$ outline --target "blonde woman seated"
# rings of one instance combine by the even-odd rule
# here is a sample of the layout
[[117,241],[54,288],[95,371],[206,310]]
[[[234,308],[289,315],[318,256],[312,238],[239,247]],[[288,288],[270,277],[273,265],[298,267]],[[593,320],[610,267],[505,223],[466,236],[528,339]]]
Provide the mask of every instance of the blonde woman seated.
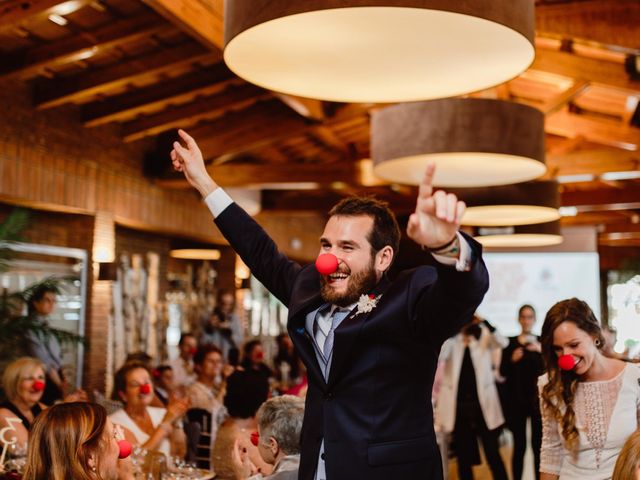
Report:
[[188,400],[173,400],[164,408],[149,406],[153,399],[153,389],[150,375],[146,367],[140,363],[135,362],[126,364],[116,372],[114,380],[114,397],[119,398],[124,404],[124,408],[117,411],[110,415],[111,421],[122,426],[124,430],[125,438],[133,444],[151,451],[158,451],[168,456],[184,456],[185,448],[185,440],[181,425],[176,427],[175,423],[182,418],[188,408]]
[[104,408],[96,404],[81,402],[57,404],[41,413],[33,425],[27,457],[27,465],[22,478],[26,480],[124,480],[134,479],[131,474],[121,472],[131,472],[130,460],[119,461],[122,433],[108,418]]
[[[26,448],[29,432],[36,417],[47,407],[40,402],[44,392],[45,380],[45,368],[43,362],[31,357],[23,357],[7,365],[3,375],[3,387],[7,400],[0,404],[0,429],[7,428],[12,432],[16,441],[15,446]],[[7,439],[11,438],[10,434]]]

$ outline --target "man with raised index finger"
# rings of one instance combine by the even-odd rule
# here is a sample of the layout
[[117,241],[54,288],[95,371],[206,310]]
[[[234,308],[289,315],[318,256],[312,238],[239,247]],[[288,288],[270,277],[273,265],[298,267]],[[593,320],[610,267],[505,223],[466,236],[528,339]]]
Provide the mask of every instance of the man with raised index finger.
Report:
[[175,141],[171,156],[173,164],[202,195],[222,233],[258,279],[289,308],[288,331],[308,371],[309,383],[301,441],[300,480],[442,479],[442,466],[434,435],[431,390],[441,344],[469,320],[488,288],[488,274],[482,261],[480,244],[457,230],[466,206],[455,195],[433,190],[434,164],[428,166],[419,190],[415,211],[409,218],[407,236],[433,254],[433,263],[402,272],[392,281],[386,275],[398,250],[400,231],[394,215],[385,204],[370,198],[350,197],[334,206],[320,239],[320,253],[332,253],[337,259],[337,270],[321,275],[313,265],[301,265],[287,258],[258,224],[229,198],[208,174],[200,151],[194,139],[182,130],[178,132],[185,146]]

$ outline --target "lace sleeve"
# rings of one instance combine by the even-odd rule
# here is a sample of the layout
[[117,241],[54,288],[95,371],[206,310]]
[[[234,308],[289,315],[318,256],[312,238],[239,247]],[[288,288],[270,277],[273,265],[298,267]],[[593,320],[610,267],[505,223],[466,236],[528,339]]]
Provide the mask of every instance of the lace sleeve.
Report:
[[556,475],[559,475],[561,469],[564,452],[564,448],[562,444],[562,439],[558,427],[558,423],[552,414],[543,405],[541,396],[543,384],[546,384],[546,374],[539,379],[538,385],[540,400],[540,406],[542,417],[543,436],[542,440],[540,458],[540,472]]

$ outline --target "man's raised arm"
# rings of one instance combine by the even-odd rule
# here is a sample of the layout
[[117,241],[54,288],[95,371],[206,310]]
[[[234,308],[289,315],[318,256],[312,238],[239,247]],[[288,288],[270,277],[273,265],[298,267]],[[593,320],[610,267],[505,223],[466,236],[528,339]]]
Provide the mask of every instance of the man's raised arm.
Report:
[[462,218],[467,206],[453,194],[440,190],[433,192],[433,178],[435,170],[435,164],[431,161],[427,166],[425,175],[420,185],[414,213],[410,216],[407,228],[407,233],[410,238],[424,248],[428,249],[438,262],[457,266],[456,270],[467,270],[471,267],[470,248],[467,242],[458,232]]
[[203,198],[204,198],[219,187],[206,170],[202,154],[195,140],[183,130],[181,128],[178,132],[180,137],[185,142],[186,148],[176,141],[173,145],[173,149],[170,154],[173,166],[176,171],[183,172],[188,182],[199,191]]

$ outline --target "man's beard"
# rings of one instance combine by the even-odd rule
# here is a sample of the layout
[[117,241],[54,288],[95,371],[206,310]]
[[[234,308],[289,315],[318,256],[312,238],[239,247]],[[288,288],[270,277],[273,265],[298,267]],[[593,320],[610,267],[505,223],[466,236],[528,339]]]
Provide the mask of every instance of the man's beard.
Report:
[[334,290],[329,283],[326,276],[321,276],[321,296],[324,301],[341,307],[345,307],[357,302],[361,295],[370,293],[377,283],[377,279],[376,272],[374,268],[374,259],[372,258],[371,262],[365,270],[355,274],[350,274],[348,281],[347,288],[344,293],[339,293]]

